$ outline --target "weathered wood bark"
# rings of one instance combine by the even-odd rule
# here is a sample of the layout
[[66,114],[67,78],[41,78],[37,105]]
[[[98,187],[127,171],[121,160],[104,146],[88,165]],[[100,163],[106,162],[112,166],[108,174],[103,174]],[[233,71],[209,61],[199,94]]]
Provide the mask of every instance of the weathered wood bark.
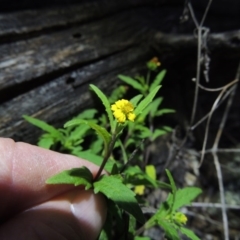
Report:
[[[40,131],[23,121],[22,115],[27,114],[37,117],[58,126],[85,107],[91,105],[93,101],[88,90],[89,83],[94,83],[108,93],[118,82],[116,75],[120,73],[134,74],[142,69],[145,62],[157,52],[166,68],[175,70],[169,72],[165,84],[165,89],[163,94],[174,95],[172,99],[176,99],[176,95],[172,88],[181,89],[177,103],[184,106],[184,101],[190,104],[188,100],[183,100],[186,90],[179,84],[194,77],[197,41],[193,36],[194,25],[190,18],[186,23],[180,23],[179,19],[183,11],[183,1],[174,0],[166,2],[162,0],[153,1],[145,0],[137,1],[133,0],[117,1],[112,2],[107,0],[95,1],[69,1],[59,0],[57,6],[55,1],[46,1],[50,4],[46,8],[46,2],[35,0],[35,5],[30,1],[23,2],[11,0],[8,5],[4,4],[0,16],[0,129],[0,136],[12,137],[16,140],[35,141]],[[222,53],[221,59],[228,54],[236,63],[239,53],[239,32],[235,31],[231,33],[215,33],[209,37],[209,47],[212,59]],[[224,3],[213,5],[213,14],[207,19],[212,30],[218,32],[222,23],[223,9]],[[237,29],[239,18],[236,11],[231,4],[230,10],[235,20],[225,19],[225,25],[231,30]],[[201,11],[196,11],[196,17],[202,16],[206,0],[201,3],[192,3]],[[170,107],[178,109],[176,105],[170,104]],[[20,9],[22,10],[11,12],[10,5],[13,10]],[[185,108],[188,113],[191,106]],[[218,25],[216,19],[220,19]]]
[[151,56],[147,44],[152,28],[149,28],[153,23],[159,12],[152,15],[151,7],[132,9],[131,1],[107,5],[105,0],[97,3],[88,3],[61,8],[57,7],[49,10],[30,10],[13,13],[1,14],[1,20],[2,26],[0,32],[0,66],[1,70],[0,77],[0,136],[12,137],[16,140],[32,141],[36,140],[37,130],[22,120],[22,114],[28,114],[58,125],[58,126],[71,116],[78,113],[84,107],[89,106],[92,102],[88,89],[88,85],[93,82],[101,88],[110,91],[117,83],[117,74],[127,71],[137,72],[142,68],[142,64]]

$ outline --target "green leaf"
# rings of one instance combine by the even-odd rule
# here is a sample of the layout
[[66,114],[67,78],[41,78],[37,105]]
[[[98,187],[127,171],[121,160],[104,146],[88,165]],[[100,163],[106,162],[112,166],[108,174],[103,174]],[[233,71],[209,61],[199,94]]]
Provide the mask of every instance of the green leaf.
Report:
[[135,235],[134,240],[152,240],[150,239],[152,238],[148,237],[143,236],[145,237],[140,236],[136,236]]
[[77,114],[77,118],[84,119],[93,119],[95,115],[98,111],[95,109],[87,109],[85,110],[78,115]]
[[156,180],[156,169],[154,165],[147,165],[145,168],[146,173],[151,179]]
[[167,131],[168,132],[172,132],[173,129],[171,127],[167,126],[163,126],[163,129]]
[[132,234],[130,235],[132,236],[136,235],[135,234],[137,223],[136,219],[131,215],[129,215],[129,220],[128,233]]
[[175,201],[173,205],[173,211],[175,211],[180,208],[191,203],[202,191],[200,188],[194,187],[185,187],[185,188],[177,190],[176,192]]
[[62,135],[57,129],[43,121],[26,115],[23,115],[23,118],[30,123],[46,132],[50,133],[53,136],[58,138],[61,139]]
[[105,107],[105,109],[107,113],[109,120],[112,132],[114,131],[114,122],[113,115],[112,113],[110,104],[108,99],[104,93],[98,88],[95,85],[91,84],[90,83],[90,88],[94,91],[101,100],[102,102]]
[[132,144],[136,144],[136,140],[132,138],[131,138],[127,139],[127,140],[125,144],[125,148],[126,148]]
[[166,109],[162,109],[156,112],[155,116],[161,116],[165,114],[173,113],[177,112],[173,109],[169,109],[165,108]]
[[166,134],[168,132],[166,131],[161,129],[157,129],[152,133],[151,138],[152,142],[153,141],[158,137]]
[[167,221],[160,221],[159,224],[163,229],[164,230],[167,237],[172,240],[180,240],[178,233],[174,226],[174,225]]
[[66,123],[65,122],[64,128],[76,125],[82,124],[86,124],[88,125],[97,132],[97,133],[103,140],[105,144],[105,148],[107,148],[108,145],[111,140],[111,136],[107,131],[106,129],[102,127],[91,121],[89,121],[81,119],[75,119],[71,120]]
[[134,105],[132,106],[136,107],[139,101],[140,101],[143,96],[144,95],[140,94],[136,96],[131,99],[130,102]]
[[90,147],[89,147],[94,154],[97,154],[101,152],[103,148],[103,141],[102,139],[98,137],[98,138],[91,143]]
[[145,221],[143,214],[140,207],[139,206],[137,200],[136,200],[134,192],[130,190],[127,186],[124,185],[120,176],[121,175],[113,175],[109,176],[103,175],[98,181],[94,182],[94,191],[95,193],[100,192],[104,194],[105,196],[113,201],[120,207],[135,217],[140,223],[144,223]]
[[156,77],[153,82],[150,86],[150,87],[149,91],[151,92],[156,86],[160,85],[162,81],[166,74],[166,70],[161,70],[163,71],[160,71]]
[[160,86],[158,86],[152,90],[143,100],[139,103],[134,112],[135,112],[136,115],[140,114],[149,104],[153,99],[160,88]]
[[178,230],[180,230],[180,232],[188,237],[192,240],[200,240],[200,238],[198,238],[192,230],[182,227]]
[[163,219],[167,218],[165,217],[169,215],[170,210],[170,206],[168,202],[169,201],[163,201],[165,202],[161,203],[160,207],[157,211],[151,218],[149,221],[150,222],[157,222],[157,223]]
[[151,110],[150,113],[151,117],[155,117],[155,115],[159,107],[163,100],[163,98],[161,97],[157,97],[159,98],[154,99],[150,105],[151,106]]
[[123,97],[127,90],[127,87],[122,85],[120,86],[119,86],[113,90],[109,98],[108,98],[110,103],[112,103],[112,104],[116,102],[118,100],[122,98],[123,98]]
[[144,172],[141,170],[139,166],[130,166],[124,171],[125,177],[126,184],[127,183],[129,183],[136,186],[141,185],[157,187],[158,186],[156,181],[150,177]]
[[68,170],[66,170],[47,179],[46,183],[49,184],[72,184],[76,186],[83,185],[84,185],[86,190],[91,188],[92,186],[93,176],[89,169],[85,167],[80,167],[82,168],[75,168]]
[[165,170],[169,180],[172,188],[173,196],[174,196],[177,190],[174,180],[169,170],[167,169]]
[[111,233],[112,227],[111,225],[110,227],[106,225],[110,222],[109,221],[105,221],[105,223],[100,233],[100,235],[98,239],[99,240],[107,240],[111,239]]
[[140,91],[141,93],[144,89],[143,86],[136,80],[128,76],[122,75],[118,75],[119,80],[120,79],[134,88]]
[[39,140],[38,142],[38,146],[46,149],[50,149],[52,145],[56,142],[54,138],[51,134],[45,133],[47,134],[43,134]]
[[113,220],[113,213],[115,216],[116,218],[116,215],[118,220],[118,212],[116,211],[115,210],[113,205],[115,205],[112,201],[108,200],[107,201],[108,210],[107,213],[107,218],[105,222],[99,237],[98,240],[108,240],[112,239]]
[[115,175],[119,174],[119,170],[117,165],[115,162],[115,165],[114,163],[111,171],[111,175]]
[[74,130],[73,129],[70,133],[69,137],[66,139],[70,140],[74,140],[72,141],[78,140],[84,137],[84,136],[90,128],[90,126],[86,125],[79,125],[81,126],[77,126]]
[[151,130],[149,128],[142,125],[136,125],[135,130],[139,130],[140,131],[138,135],[141,139],[150,137],[152,134]]
[[139,114],[136,122],[138,122],[143,123],[150,112],[151,110],[151,103],[141,112],[140,116]]
[[[85,151],[78,152],[77,154],[74,154],[79,157],[87,160],[93,163],[98,166],[100,166],[103,160],[103,158],[102,157],[97,155],[93,153],[89,150]],[[111,172],[114,163],[111,161],[109,159],[104,168],[107,172]]]

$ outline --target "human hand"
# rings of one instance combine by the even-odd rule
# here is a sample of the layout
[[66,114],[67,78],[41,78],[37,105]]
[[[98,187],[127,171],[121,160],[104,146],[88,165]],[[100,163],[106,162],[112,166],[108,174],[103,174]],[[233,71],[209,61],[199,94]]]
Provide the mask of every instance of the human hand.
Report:
[[84,166],[88,167],[93,174],[96,175],[98,167],[91,163],[73,156],[58,153],[24,143],[15,143],[12,139],[0,138],[0,239],[3,240],[27,240],[44,239],[55,240],[96,239],[105,221],[107,208],[103,195],[96,195],[90,190],[86,191],[81,187],[75,187],[72,185],[46,185],[45,181],[55,174],[67,169]]

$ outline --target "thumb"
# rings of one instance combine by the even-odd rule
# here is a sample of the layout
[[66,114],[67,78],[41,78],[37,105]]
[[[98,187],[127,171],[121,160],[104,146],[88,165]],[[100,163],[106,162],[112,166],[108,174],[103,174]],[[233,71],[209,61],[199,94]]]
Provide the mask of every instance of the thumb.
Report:
[[106,203],[104,197],[99,194],[95,194],[90,190],[86,191],[78,188],[64,194],[27,210],[19,214],[0,227],[0,240],[7,240],[14,239],[23,240],[27,239],[36,240],[44,239],[49,240],[64,240],[68,239],[73,240],[91,240],[96,239],[100,232],[106,217]]

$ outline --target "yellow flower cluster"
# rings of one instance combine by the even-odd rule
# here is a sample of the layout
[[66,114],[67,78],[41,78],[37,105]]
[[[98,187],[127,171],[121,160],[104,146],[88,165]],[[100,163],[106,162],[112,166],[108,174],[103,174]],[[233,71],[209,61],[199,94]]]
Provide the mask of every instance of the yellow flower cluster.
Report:
[[136,117],[136,116],[133,111],[134,109],[134,107],[131,102],[127,101],[129,100],[122,99],[115,102],[115,104],[111,105],[111,109],[113,112],[113,114],[116,119],[119,123],[123,123],[127,120],[134,121],[134,120]]
[[187,219],[186,215],[180,212],[176,212],[178,213],[175,213],[174,219],[178,224],[182,224],[185,225],[188,219]]

